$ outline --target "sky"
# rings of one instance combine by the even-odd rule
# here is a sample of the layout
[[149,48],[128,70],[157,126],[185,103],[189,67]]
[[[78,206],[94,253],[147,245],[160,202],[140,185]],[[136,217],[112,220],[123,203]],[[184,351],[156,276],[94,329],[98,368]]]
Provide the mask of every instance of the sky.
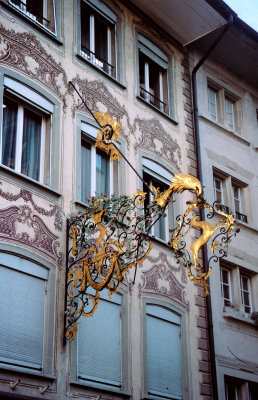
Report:
[[248,24],[249,25],[258,32],[258,0],[224,0],[225,3],[232,9],[237,13],[238,17]]

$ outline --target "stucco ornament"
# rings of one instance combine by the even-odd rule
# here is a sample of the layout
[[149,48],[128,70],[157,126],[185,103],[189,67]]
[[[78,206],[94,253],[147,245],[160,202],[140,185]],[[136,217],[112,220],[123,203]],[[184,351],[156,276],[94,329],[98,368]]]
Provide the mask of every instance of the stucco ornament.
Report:
[[[108,288],[110,296],[119,289],[119,283],[123,281],[125,273],[131,268],[143,262],[152,248],[150,233],[153,226],[162,215],[164,216],[167,206],[173,199],[173,194],[189,190],[195,193],[197,200],[188,203],[188,207],[183,216],[177,216],[177,226],[171,230],[172,235],[168,245],[172,250],[178,262],[182,262],[187,269],[190,279],[203,284],[207,294],[207,280],[211,272],[210,259],[208,266],[201,266],[198,260],[200,249],[217,233],[211,244],[211,248],[215,262],[226,253],[225,247],[235,232],[235,221],[233,215],[224,213],[217,206],[217,212],[222,218],[213,225],[206,221],[201,221],[199,212],[202,207],[209,210],[208,218],[214,217],[216,205],[211,206],[201,197],[202,189],[200,181],[196,178],[187,174],[175,174],[168,189],[162,193],[156,188],[151,185],[148,189],[152,194],[152,200],[149,204],[143,203],[147,193],[138,190],[132,197],[124,196],[110,198],[103,194],[88,198],[88,204],[84,213],[71,216],[68,222],[69,245],[68,252],[67,284],[66,337],[72,341],[76,335],[80,317],[93,315],[99,302],[101,289]],[[118,137],[121,126],[117,121],[113,121],[108,113],[102,113],[94,111],[94,117],[99,124],[100,128],[96,146],[110,154],[111,161],[116,159],[116,152],[134,169],[114,143]],[[186,247],[185,236],[188,230],[197,227],[202,230],[201,236],[190,245],[191,257]]]

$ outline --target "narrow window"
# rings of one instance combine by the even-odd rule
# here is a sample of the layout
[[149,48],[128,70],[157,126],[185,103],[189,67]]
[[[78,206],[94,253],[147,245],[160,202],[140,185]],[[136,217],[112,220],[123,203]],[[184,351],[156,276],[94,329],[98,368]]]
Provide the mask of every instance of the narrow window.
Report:
[[225,116],[226,124],[229,129],[233,131],[234,129],[234,103],[228,99],[226,97],[225,100]]
[[250,314],[251,312],[251,302],[250,283],[250,279],[247,277],[241,274],[240,277],[241,296],[241,301],[244,308],[244,312]]
[[230,275],[230,271],[224,268],[220,268],[220,275],[221,289],[221,293],[223,300],[223,306],[230,306],[232,302],[231,287]]
[[232,186],[233,201],[235,214],[236,219],[243,222],[247,223],[247,217],[246,215],[242,213],[241,195],[241,191],[244,189],[234,184]]
[[98,68],[115,78],[116,76],[116,50],[115,31],[116,25],[115,23],[116,19],[112,12],[108,9],[109,18],[104,12],[99,12],[82,2],[81,13],[81,56]]
[[138,46],[139,54],[138,52],[139,70],[139,96],[163,112],[168,114],[168,88],[167,81],[168,61],[168,57],[156,46],[146,38],[139,34],[138,37]]
[[110,162],[109,157],[105,152],[95,148],[94,142],[90,140],[82,133],[81,146],[81,200],[84,204],[90,195],[92,196],[104,194],[104,193],[109,197],[113,192],[113,164]]
[[227,383],[225,386],[225,388],[226,400],[239,400],[237,392],[237,386],[235,384]]
[[218,120],[217,119],[217,100],[216,96],[217,96],[216,92],[212,89],[208,87],[208,110],[210,118],[214,121]]
[[[152,221],[147,223],[146,228],[147,230],[151,226],[150,234],[161,240],[165,241],[167,240],[168,228],[168,220],[167,216],[163,215],[161,217],[157,217]],[[145,173],[143,175],[144,182],[145,181],[148,185],[150,187],[154,186],[157,189],[159,189],[161,193],[167,190],[168,186],[165,183],[158,180]],[[145,210],[146,214],[148,212],[150,203],[152,203],[153,199],[153,194],[149,191],[145,199]]]
[[219,203],[223,204],[223,191],[222,180],[214,176],[214,195],[215,201],[219,202]]

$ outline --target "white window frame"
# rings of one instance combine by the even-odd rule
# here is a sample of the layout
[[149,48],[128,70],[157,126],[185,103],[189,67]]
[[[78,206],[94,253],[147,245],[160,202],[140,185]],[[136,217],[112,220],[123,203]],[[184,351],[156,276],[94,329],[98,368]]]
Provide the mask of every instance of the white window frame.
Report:
[[[164,97],[164,84],[166,85],[166,89],[168,93],[168,56],[157,46],[149,40],[144,36],[138,33],[138,70],[140,70],[140,52],[144,58],[144,94],[142,97],[140,90],[141,90],[140,79],[140,71],[138,72],[139,76],[139,80],[138,84],[139,90],[139,97],[142,98],[159,110],[164,113],[169,114],[169,95],[165,100]],[[147,61],[150,60],[158,66],[159,70],[159,96],[155,96],[154,94],[150,93],[150,63]],[[151,103],[151,95],[157,98],[160,102],[160,107],[156,106],[157,105]],[[167,112],[165,109],[164,100],[167,101]]]
[[[96,152],[97,150],[95,146],[95,140],[96,142],[98,128],[84,122],[81,122],[81,139],[89,144],[91,149],[91,165],[90,188],[90,195],[95,197],[96,193]],[[109,172],[109,183],[108,181],[109,189],[109,195],[113,194],[114,188],[114,175],[113,162],[111,162],[108,155],[107,155]],[[82,200],[82,192],[79,197],[83,203],[87,202]],[[106,153],[103,150],[103,154],[107,154]],[[81,172],[81,180],[82,178],[82,170]]]
[[[250,277],[249,277],[241,272],[242,271],[239,271],[240,285],[241,302],[243,309],[243,310],[245,313],[250,315],[252,312],[252,301],[251,290]],[[244,292],[247,293],[248,293],[249,302],[249,306],[244,303]],[[243,285],[243,278],[247,279],[248,290],[244,290]],[[250,310],[249,313],[245,311],[245,309],[247,306]]]
[[[208,109],[209,115],[212,120],[216,122],[217,120],[217,92],[213,89],[208,86]],[[212,109],[213,106],[215,110],[215,114],[213,114]],[[213,97],[213,99],[210,98],[211,94]],[[215,101],[212,101],[213,100]]]
[[235,127],[234,107],[234,102],[226,97],[225,97],[224,101],[225,111],[225,123],[229,130],[234,131]]
[[[242,213],[241,195],[241,188],[235,184],[232,184],[232,189],[233,203],[235,212],[238,211],[240,213]],[[239,210],[237,210],[236,203],[237,201],[239,205]],[[235,197],[235,188],[237,191],[237,197]]]
[[[224,200],[223,187],[223,180],[215,175],[213,177],[214,193],[214,197],[215,201],[219,200],[217,198],[217,192],[219,192],[221,196],[221,200],[220,203],[223,204],[224,204]],[[219,190],[216,186],[216,182],[219,182],[220,186],[220,188]]]
[[[223,308],[227,306],[226,302],[231,303],[232,303],[232,287],[231,276],[231,272],[229,269],[222,267],[220,267],[220,278],[221,294],[223,301]],[[228,283],[224,282],[223,279],[222,271],[226,271],[227,273],[228,279]],[[224,295],[224,286],[227,286],[229,290],[229,298],[226,298]]]
[[[21,3],[17,5],[11,0],[8,0],[8,4],[9,4],[18,11],[23,14],[31,20],[45,29],[53,34],[56,34],[56,21],[55,0],[48,0],[43,0],[43,13],[42,17],[46,19],[48,15],[47,11],[48,3],[50,1],[53,3],[54,30],[53,31],[47,27],[47,24],[43,22],[38,21],[37,16],[27,11],[26,6],[27,0],[21,0]],[[33,0],[36,1],[38,0]]]
[[[142,157],[142,171],[148,175],[150,179],[152,178],[161,182],[169,187],[172,179],[174,175],[162,166],[154,161],[146,157]],[[169,236],[169,231],[170,225],[169,227],[170,220],[169,216],[174,220],[174,215],[168,215],[170,213],[174,214],[173,208],[170,203],[167,208],[165,214],[166,214],[165,221],[165,230],[166,236],[164,240],[155,235],[155,224],[151,229],[150,234],[158,240],[164,242],[162,243],[167,243]],[[154,196],[149,192],[149,201],[151,202]],[[146,191],[146,187],[143,187],[143,191]]]
[[[35,113],[41,116],[42,120],[41,129],[40,157],[39,174],[39,179],[37,181],[43,184],[47,179],[47,185],[51,186],[51,164],[52,130],[52,124],[54,108],[54,105],[40,94],[15,80],[6,76],[4,79],[4,88],[12,97],[18,104],[16,139],[16,154],[14,170],[21,174],[22,145],[23,133],[24,107],[31,110]],[[46,124],[47,119],[49,119],[49,154],[48,177],[45,176],[45,166],[46,153],[45,146],[47,133]],[[0,152],[1,165],[2,163],[2,133],[1,131],[0,146]],[[23,175],[30,179],[34,179],[24,174]],[[2,132],[2,125],[1,130]]]
[[[89,42],[89,46],[90,56],[84,51],[80,48],[80,55],[85,59],[110,76],[114,77],[116,80],[117,72],[117,60],[116,37],[116,28],[117,18],[115,14],[106,6],[102,4],[100,5],[98,0],[97,1],[95,7],[86,0],[80,4],[82,8],[84,3],[88,8],[90,12],[90,23],[89,36],[90,34]],[[108,73],[104,69],[104,63],[96,57],[95,29],[95,15],[99,15],[106,20],[107,24],[107,53]],[[113,69],[114,67],[114,71],[112,74],[112,67],[111,69],[112,61],[112,46],[114,46],[114,51],[115,55]],[[115,32],[114,35],[114,43],[112,43],[112,38],[111,25]],[[82,41],[82,28],[81,30],[81,43]],[[103,8],[103,11],[97,7]]]

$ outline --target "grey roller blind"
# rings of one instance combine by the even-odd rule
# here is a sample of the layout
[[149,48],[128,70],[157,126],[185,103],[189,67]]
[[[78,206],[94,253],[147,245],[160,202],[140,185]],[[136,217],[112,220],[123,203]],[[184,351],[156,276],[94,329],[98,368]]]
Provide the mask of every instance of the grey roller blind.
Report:
[[156,306],[147,306],[147,377],[148,393],[151,394],[176,399],[183,399],[182,384],[181,348],[180,329],[180,317],[172,312]]
[[103,298],[104,294],[102,294],[99,304],[93,316],[86,318],[82,318],[79,326],[78,339],[78,377],[93,382],[97,382],[107,384],[112,386],[121,387],[121,367],[121,360],[122,356],[121,349],[121,320],[120,316],[121,308],[121,295],[112,295],[111,301]]
[[29,367],[35,369],[41,370],[43,361],[44,318],[45,316],[45,280],[27,274],[7,267],[0,266],[0,314],[1,318],[0,329],[0,361],[9,364]]

